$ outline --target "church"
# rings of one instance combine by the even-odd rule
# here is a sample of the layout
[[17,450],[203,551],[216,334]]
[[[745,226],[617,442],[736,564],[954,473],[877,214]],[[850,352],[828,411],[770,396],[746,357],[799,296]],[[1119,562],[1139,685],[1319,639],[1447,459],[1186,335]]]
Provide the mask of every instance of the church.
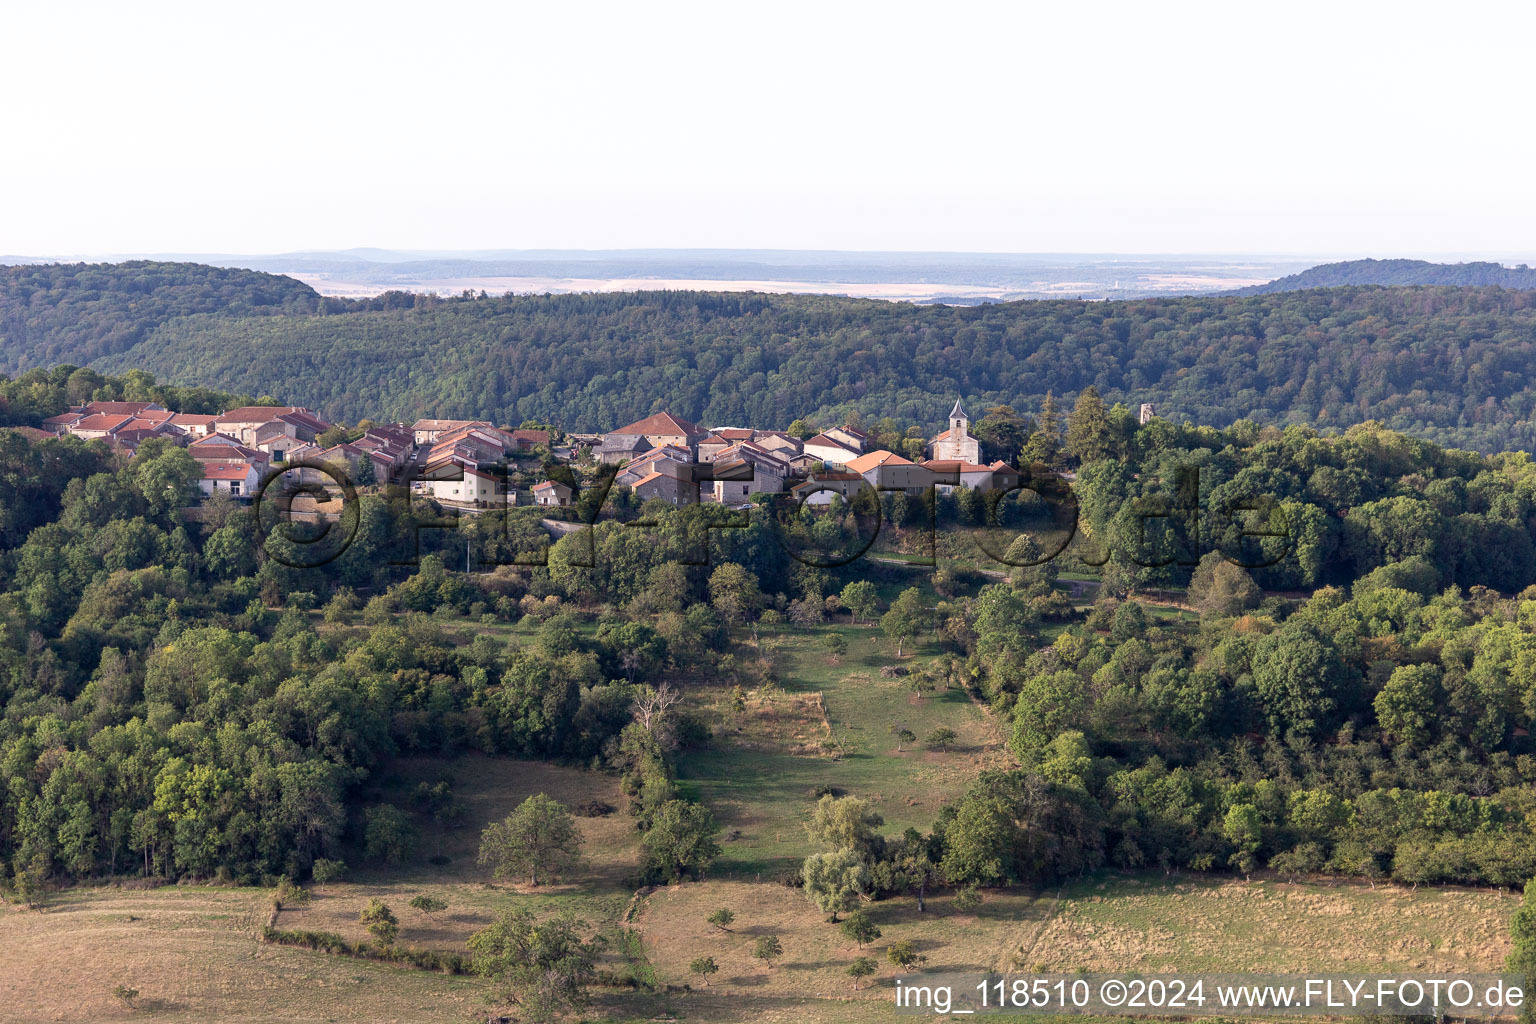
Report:
[[953,460],[974,464],[980,464],[979,441],[968,431],[970,420],[958,398],[948,417],[949,428],[931,439],[928,445],[928,456],[930,460],[941,461]]

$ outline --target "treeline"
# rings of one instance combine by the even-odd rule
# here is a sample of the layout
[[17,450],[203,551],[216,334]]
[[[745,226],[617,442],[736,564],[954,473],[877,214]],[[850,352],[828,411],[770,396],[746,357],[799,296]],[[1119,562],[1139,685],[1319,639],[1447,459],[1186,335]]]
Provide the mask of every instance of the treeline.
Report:
[[91,369],[61,363],[46,370],[40,369],[25,372],[13,379],[0,376],[0,426],[32,426],[71,407],[94,401],[153,402],[175,412],[206,415],[215,414],[255,402],[249,395],[236,395],[199,386],[175,386],[157,382],[153,376],[141,370],[129,370],[118,376],[108,376]]
[[1241,289],[1237,294],[1260,294],[1309,289],[1354,286],[1423,286],[1496,287],[1512,289],[1536,289],[1536,271],[1524,264],[1511,268],[1493,262],[1472,262],[1453,264],[1442,264],[1410,259],[1364,259],[1325,264],[1263,284]]
[[1536,446],[1536,384],[1528,371],[1536,355],[1536,294],[1488,289],[1344,289],[1270,296],[1185,298],[1118,303],[1030,302],[971,308],[925,307],[829,297],[653,293],[456,300],[421,309],[314,317],[185,319],[167,324],[143,345],[105,362],[105,367],[141,366],[164,378],[242,391],[274,390],[334,418],[412,419],[423,414],[550,421],[575,430],[608,430],[661,408],[704,423],[782,426],[806,414],[831,423],[846,414],[889,415],[933,429],[958,394],[973,408],[1002,403],[1033,413],[1046,391],[1073,393],[1092,384],[1111,400],[1160,403],[1166,417],[1221,426],[1245,417],[1261,423],[1345,426],[1369,419],[1447,443],[1487,450]]
[[850,414],[893,417],[932,430],[958,394],[973,408],[1004,404],[1034,414],[1047,391],[1072,394],[1092,384],[1110,401],[1157,403],[1166,418],[1223,426],[1245,418],[1261,423],[1343,427],[1369,420],[1450,445],[1492,451],[1536,446],[1536,385],[1529,372],[1536,355],[1536,294],[1493,287],[1340,288],[1261,295],[1212,296],[1112,302],[1041,301],[958,308],[839,298],[672,292],[497,298],[468,294],[452,299],[392,294],[366,300],[323,299],[290,279],[183,264],[125,264],[120,266],[7,268],[0,277],[0,370],[90,361],[109,371],[141,366],[160,378],[250,394],[277,393],[337,421],[412,420],[421,416],[489,417],[510,424],[536,419],[583,431],[610,429],[662,408],[705,423],[781,426],[803,416],[834,424]]
[[186,263],[131,261],[117,264],[55,264],[0,267],[0,371],[12,372],[61,363],[81,364],[125,350],[149,337],[156,327],[174,318],[205,313],[229,317],[314,312],[327,308],[327,301],[301,282],[284,276]]

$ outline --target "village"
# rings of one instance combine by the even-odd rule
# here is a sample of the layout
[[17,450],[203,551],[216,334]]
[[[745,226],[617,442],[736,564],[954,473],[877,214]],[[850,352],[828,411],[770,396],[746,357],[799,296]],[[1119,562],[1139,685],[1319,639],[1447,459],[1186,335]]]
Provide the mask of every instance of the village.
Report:
[[291,485],[405,485],[414,495],[469,512],[522,505],[556,508],[572,505],[577,491],[563,478],[518,484],[530,475],[519,467],[524,461],[546,468],[565,464],[590,476],[611,471],[614,486],[630,489],[639,501],[657,499],[676,505],[709,502],[737,508],[751,503],[753,495],[786,493],[803,504],[820,507],[847,500],[863,488],[919,496],[930,488],[1010,491],[1019,484],[1019,472],[1001,459],[984,465],[963,404],[956,399],[945,430],[927,440],[918,462],[873,444],[870,434],[847,422],[805,438],[781,429],[722,426],[707,429],[664,410],[602,434],[566,434],[554,429],[504,428],[485,420],[420,419],[411,424],[378,425],[365,420],[351,430],[330,423],[303,406],[247,405],[216,415],[186,414],[150,402],[94,401],[43,421],[45,432],[103,441],[129,459],[148,439],[164,438],[184,447],[201,468],[201,493],[249,501],[268,482],[281,478]]

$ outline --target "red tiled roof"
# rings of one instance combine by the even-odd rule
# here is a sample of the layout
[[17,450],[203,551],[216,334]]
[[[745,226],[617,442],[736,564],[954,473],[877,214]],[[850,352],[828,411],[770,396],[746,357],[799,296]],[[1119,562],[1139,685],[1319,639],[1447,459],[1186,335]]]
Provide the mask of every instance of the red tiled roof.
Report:
[[32,441],[48,439],[52,438],[56,436],[51,432],[38,429],[30,426],[19,425],[6,428],[13,431]]
[[667,412],[660,412],[610,432],[614,434],[659,435],[681,434],[687,436],[697,436],[703,433],[697,425]]
[[87,403],[82,410],[88,415],[136,416],[156,406],[156,403],[148,402],[99,401]]
[[204,479],[215,480],[245,480],[251,472],[251,467],[245,464],[215,463],[205,463],[202,467],[202,475]]
[[892,452],[882,449],[865,454],[845,464],[847,469],[861,474],[881,465],[909,466],[914,464]]
[[71,429],[75,431],[110,431],[122,428],[132,421],[133,417],[128,415],[93,414],[87,416],[73,424]]

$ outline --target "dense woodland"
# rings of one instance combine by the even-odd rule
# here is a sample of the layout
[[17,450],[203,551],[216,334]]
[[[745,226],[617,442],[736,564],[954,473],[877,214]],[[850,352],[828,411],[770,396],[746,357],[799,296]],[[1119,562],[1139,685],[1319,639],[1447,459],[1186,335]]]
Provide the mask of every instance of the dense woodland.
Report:
[[[195,520],[184,516],[198,472],[183,449],[151,442],[123,465],[101,443],[0,431],[0,470],[13,503],[0,557],[0,854],[12,887],[109,874],[237,878],[307,877],[318,860],[390,860],[412,842],[412,821],[452,816],[452,793],[423,792],[409,809],[382,800],[373,774],[396,753],[450,754],[467,749],[552,759],[620,774],[635,827],[646,835],[648,878],[676,877],[707,865],[709,813],[677,797],[671,751],[711,743],[709,725],[688,710],[689,684],[724,676],[747,688],[771,683],[772,669],[753,640],[761,631],[876,618],[896,663],[919,641],[939,651],[914,672],[914,690],[966,687],[1004,726],[1017,767],[983,777],[926,832],[882,836],[867,807],[835,801],[823,808],[825,847],[794,879],[838,909],[849,885],[874,896],[944,885],[1058,880],[1103,865],[1218,871],[1327,871],[1364,878],[1511,884],[1536,874],[1536,557],[1536,469],[1525,454],[1476,456],[1367,426],[1328,436],[1309,429],[1141,427],[1088,391],[1060,422],[1016,423],[1027,456],[1076,469],[1080,536],[1060,559],[1040,564],[1037,538],[1013,537],[1002,581],[947,559],[930,578],[864,560],[842,565],[788,556],[795,542],[836,549],[881,516],[896,543],[918,543],[931,520],[947,552],[1012,515],[1044,516],[1039,505],[1008,509],[971,493],[809,513],[763,498],[735,527],[713,506],[674,507],[615,493],[595,527],[551,543],[529,509],[439,529],[440,512],[375,487],[352,510],[356,542],[323,567],[300,569],[302,539],[259,531],[247,507],[212,501]],[[1276,565],[1250,572],[1210,552],[1258,562],[1215,508],[1268,493],[1290,519]],[[1087,568],[1104,580],[1090,609],[1076,611],[1055,583],[1058,570]],[[1165,585],[1186,585],[1199,619],[1164,618],[1138,598]],[[1201,532],[1167,512],[1195,494],[1187,468],[1200,466]],[[1140,512],[1174,526],[1140,535]],[[663,685],[683,696],[680,705],[655,700]],[[871,577],[901,591],[882,603]]]
[[1259,294],[1308,289],[1374,285],[1394,287],[1411,286],[1497,287],[1511,289],[1536,289],[1536,271],[1524,264],[1512,268],[1490,262],[1442,264],[1410,259],[1364,259],[1325,264],[1263,284],[1239,290],[1241,294]]
[[[179,264],[126,264],[116,267],[20,267],[0,272],[0,369],[94,362],[104,369],[142,368],[165,380],[304,404],[333,420],[412,420],[420,416],[488,417],[507,424],[535,420],[574,430],[608,430],[662,408],[706,424],[781,427],[802,416],[831,424],[853,413],[895,417],[932,430],[958,394],[972,409],[1002,404],[1036,414],[1047,391],[1071,395],[1092,384],[1110,402],[1156,402],[1165,418],[1224,427],[1244,418],[1263,424],[1343,427],[1370,420],[1447,445],[1489,451],[1536,447],[1536,293],[1487,287],[1343,288],[1247,296],[1214,296],[1114,302],[1042,301],[959,308],[837,298],[676,292],[456,299],[391,294],[360,301],[327,300],[287,278]],[[26,415],[0,404],[0,422],[28,422]]]

